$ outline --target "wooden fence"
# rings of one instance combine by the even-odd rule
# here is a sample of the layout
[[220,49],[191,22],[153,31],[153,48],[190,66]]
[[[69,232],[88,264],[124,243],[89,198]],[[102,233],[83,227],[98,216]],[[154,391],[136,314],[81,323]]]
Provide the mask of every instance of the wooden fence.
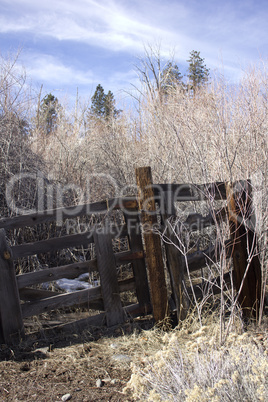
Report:
[[[150,167],[136,169],[136,175],[139,192],[139,200],[142,224],[146,226],[149,239],[145,244],[145,253],[150,255],[150,259],[156,264],[150,268],[150,261],[147,265],[155,320],[161,320],[167,313],[167,306],[165,312],[163,302],[166,303],[166,288],[164,280],[164,265],[159,263],[160,255],[154,260],[153,255],[160,247],[161,230],[159,235],[153,230],[156,220],[155,202],[158,202],[158,210],[165,233],[166,242],[164,242],[167,264],[171,283],[178,321],[184,318],[189,307],[189,297],[194,296],[203,298],[204,293],[204,280],[189,289],[185,289],[185,278],[199,270],[202,277],[202,268],[218,262],[223,251],[223,259],[232,259],[232,264],[227,264],[229,269],[213,279],[212,290],[214,294],[220,293],[230,282],[234,283],[235,289],[238,295],[238,301],[245,317],[252,317],[257,315],[259,310],[261,297],[261,268],[257,250],[257,238],[254,228],[254,215],[251,182],[248,180],[231,183],[218,182],[205,184],[161,184],[153,185]],[[210,211],[206,217],[196,213],[188,216],[182,226],[188,225],[194,231],[217,225],[219,227],[224,221],[228,223],[230,236],[223,244],[216,244],[189,254],[180,241],[180,232],[177,228],[175,203],[200,202],[208,202]],[[218,209],[211,209],[217,201],[219,205]],[[155,237],[156,246],[151,241],[150,237]],[[159,285],[157,282],[157,278],[161,278]],[[153,287],[150,281],[153,277]],[[145,212],[143,206],[146,205]],[[174,222],[170,226],[169,222]]]
[[[89,309],[94,309],[102,312],[77,322],[78,326],[98,326],[104,324],[111,326],[123,323],[129,315],[135,316],[153,311],[153,315],[156,322],[163,320],[170,312],[166,280],[165,265],[168,269],[173,297],[178,320],[183,319],[190,301],[186,299],[185,284],[186,267],[191,274],[217,259],[218,252],[217,246],[207,248],[188,255],[182,253],[178,243],[178,233],[169,222],[176,217],[175,203],[210,200],[222,202],[227,199],[227,208],[216,211],[203,218],[200,214],[193,214],[185,220],[196,225],[196,229],[216,224],[217,219],[225,218],[229,221],[231,237],[226,243],[227,257],[233,257],[234,276],[237,289],[240,293],[239,300],[247,316],[257,309],[260,298],[261,280],[261,270],[258,258],[255,254],[248,265],[248,250],[253,250],[256,245],[256,237],[254,231],[246,225],[247,217],[252,216],[251,190],[249,182],[239,182],[239,195],[234,189],[234,184],[218,183],[200,185],[188,184],[163,184],[153,185],[150,167],[136,169],[138,193],[137,197],[120,198],[72,207],[57,209],[26,215],[0,219],[0,340],[5,343],[17,342],[19,338],[24,336],[24,318],[34,316],[48,311],[86,303]],[[6,240],[6,231],[32,227],[54,221],[60,216],[62,220],[97,214],[108,217],[115,210],[123,211],[125,221],[113,230],[107,218],[104,225],[98,225],[86,232],[10,246]],[[72,264],[43,269],[19,275],[15,274],[14,261],[19,258],[81,246],[87,247],[94,242],[96,258]],[[90,273],[99,272],[100,286],[68,293],[60,294],[39,289],[34,285],[55,281],[61,278],[75,278],[84,273]],[[118,281],[117,267],[131,262],[133,276]],[[120,294],[129,290],[136,292],[137,303],[123,307]],[[116,252],[113,247],[114,237],[127,239],[129,250]],[[214,292],[218,293],[220,278],[215,279]],[[163,230],[168,242],[162,242]],[[197,293],[200,288],[197,283],[194,289]],[[226,281],[230,273],[226,272]],[[191,293],[192,289],[188,291],[188,298]]]

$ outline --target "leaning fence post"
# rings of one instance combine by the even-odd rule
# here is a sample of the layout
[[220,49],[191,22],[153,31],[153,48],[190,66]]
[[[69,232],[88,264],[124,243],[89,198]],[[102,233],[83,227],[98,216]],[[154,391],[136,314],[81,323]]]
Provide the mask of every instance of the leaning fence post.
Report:
[[138,190],[138,202],[141,215],[142,230],[144,241],[147,267],[148,269],[153,315],[156,322],[159,322],[165,318],[168,312],[168,302],[163,259],[161,247],[161,241],[159,235],[154,232],[154,228],[157,224],[157,220],[155,203],[151,171],[150,167],[136,168],[136,179]]
[[7,244],[4,229],[0,229],[0,307],[1,333],[2,341],[7,344],[17,342],[24,336],[24,327],[22,317],[20,301],[16,277],[11,251]]
[[250,182],[241,182],[234,183],[226,183],[226,193],[228,205],[229,224],[232,243],[232,255],[234,270],[234,276],[236,289],[239,294],[238,300],[242,308],[243,314],[247,317],[255,316],[257,319],[259,310],[261,297],[261,268],[259,258],[257,252],[257,237],[254,229],[254,217],[252,205],[252,194]]

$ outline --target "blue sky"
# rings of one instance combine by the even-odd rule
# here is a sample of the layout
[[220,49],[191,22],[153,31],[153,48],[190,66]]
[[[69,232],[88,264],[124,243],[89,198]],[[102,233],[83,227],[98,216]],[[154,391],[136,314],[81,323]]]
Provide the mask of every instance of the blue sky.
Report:
[[18,48],[22,48],[19,60],[25,67],[29,78],[38,89],[43,83],[44,93],[51,92],[59,97],[66,94],[74,98],[78,87],[80,96],[91,97],[98,83],[102,84],[106,93],[110,88],[116,97],[122,94],[121,90],[130,88],[130,83],[137,83],[137,77],[133,65],[137,62],[136,57],[142,56],[145,45],[161,44],[163,57],[168,57],[174,50],[175,60],[181,70],[184,74],[187,67],[185,62],[191,50],[198,50],[212,72],[219,68],[231,82],[238,80],[242,71],[250,64],[258,62],[261,58],[267,60],[268,40],[268,0],[262,0],[123,0],[0,0],[0,52],[4,56],[9,52],[16,53]]

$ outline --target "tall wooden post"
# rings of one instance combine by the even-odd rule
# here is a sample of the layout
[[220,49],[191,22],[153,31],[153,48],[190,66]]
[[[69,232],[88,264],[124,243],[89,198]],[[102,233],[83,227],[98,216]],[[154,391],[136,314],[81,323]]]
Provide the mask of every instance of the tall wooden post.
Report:
[[156,322],[162,321],[168,315],[168,308],[167,291],[165,277],[163,258],[161,248],[161,241],[159,235],[154,232],[154,228],[157,224],[157,220],[154,193],[152,185],[152,176],[150,167],[136,168],[136,178],[138,189],[138,200],[141,217],[142,229],[144,241],[147,267],[148,271],[153,312],[153,315]]
[[120,297],[119,288],[117,277],[116,265],[113,250],[112,239],[106,226],[106,232],[104,228],[105,233],[94,231],[94,238],[96,253],[99,274],[100,274],[101,285],[101,289],[104,306],[106,313],[107,326],[110,327],[114,325],[120,324],[124,322],[125,316]]
[[237,190],[235,192],[235,185],[231,183],[226,183],[226,191],[228,206],[229,223],[232,242],[233,246],[232,255],[234,270],[234,275],[236,290],[239,291],[242,283],[242,286],[238,300],[246,317],[250,317],[254,316],[257,318],[259,310],[261,297],[261,268],[259,259],[256,252],[257,248],[257,240],[253,225],[249,225],[254,219],[253,215],[251,186],[249,182],[236,182]]
[[[136,293],[140,308],[144,310],[145,313],[151,313],[151,306],[149,289],[146,268],[145,259],[137,259],[132,262],[133,273],[134,275],[136,287]],[[139,250],[143,249],[142,239],[140,230],[140,226],[138,216],[136,213],[131,215],[124,211],[124,215],[128,230],[128,237],[129,247],[133,253]]]
[[0,321],[0,326],[2,342],[10,344],[19,342],[24,335],[24,328],[18,289],[11,251],[6,242],[5,233],[4,229],[0,229]]
[[[169,271],[174,300],[175,301],[177,316],[178,323],[186,317],[189,306],[183,289],[184,274],[185,268],[185,263],[184,258],[178,248],[175,247],[178,242],[176,232],[176,228],[171,227],[176,224],[176,214],[173,197],[173,192],[169,191],[165,191],[162,195],[161,200],[162,205],[161,208],[161,213],[162,223],[165,227],[165,232],[169,242],[165,244],[166,253],[167,259],[167,266]],[[173,223],[171,220],[173,217]]]

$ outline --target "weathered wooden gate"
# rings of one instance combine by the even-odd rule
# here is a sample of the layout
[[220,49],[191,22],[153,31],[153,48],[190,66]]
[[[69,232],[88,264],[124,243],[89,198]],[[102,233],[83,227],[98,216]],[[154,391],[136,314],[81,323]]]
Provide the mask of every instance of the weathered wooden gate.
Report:
[[[196,272],[209,263],[217,260],[217,245],[187,255],[182,253],[176,219],[176,204],[194,201],[218,201],[226,205],[204,217],[199,214],[193,214],[185,220],[198,228],[217,224],[217,220],[225,218],[229,221],[231,235],[226,245],[226,258],[232,257],[235,281],[240,303],[246,316],[257,312],[260,303],[261,283],[261,270],[257,254],[248,263],[249,251],[256,250],[256,236],[253,228],[248,225],[249,218],[253,214],[250,182],[240,182],[231,184],[223,182],[199,185],[193,184],[161,184],[153,185],[150,167],[136,169],[137,186],[139,191],[137,197],[119,198],[96,203],[58,209],[9,218],[0,218],[0,290],[0,342],[17,342],[24,334],[24,318],[61,308],[86,303],[89,309],[95,309],[102,312],[77,322],[80,327],[105,324],[109,326],[123,323],[129,313],[134,316],[153,311],[154,321],[159,322],[170,314],[165,268],[168,268],[173,298],[178,320],[183,319],[187,312],[192,291],[201,293],[199,284],[185,292],[186,267],[188,273]],[[60,215],[62,220],[90,215],[99,214],[106,217],[103,225],[96,225],[88,231],[33,242],[12,245],[7,243],[5,235],[12,230],[32,227],[57,220]],[[15,274],[14,263],[17,259],[64,249],[85,246],[90,244],[95,244],[95,257],[85,261],[38,270],[29,273]],[[35,287],[41,283],[52,282],[61,278],[76,278],[82,273],[98,271],[100,278],[100,286],[65,294],[59,294]],[[135,291],[138,303],[124,306],[119,294],[129,290]],[[117,267],[130,262],[133,274],[125,279],[118,280]],[[123,210],[124,222],[114,226],[108,216],[115,210]],[[128,250],[116,252],[113,246],[114,238],[127,240]],[[218,292],[221,278],[216,278],[214,292]],[[231,272],[225,272],[226,280]]]
[[[79,321],[79,326],[99,326],[103,324],[110,326],[124,322],[129,314],[134,316],[151,311],[148,283],[141,236],[137,213],[137,202],[135,198],[124,198],[83,205],[77,208],[78,212],[71,214],[73,207],[58,209],[11,218],[3,218],[0,222],[0,273],[0,298],[1,342],[10,342],[14,336],[16,340],[24,335],[23,319],[50,311],[75,305],[87,304],[88,309],[94,309],[103,312]],[[11,246],[7,244],[4,228],[7,232],[19,228],[30,227],[57,220],[58,215],[62,220],[79,216],[98,214],[104,216],[118,209],[124,210],[125,222],[115,226],[105,220],[104,225],[96,225],[87,232],[71,234],[39,241]],[[38,255],[81,246],[87,247],[94,243],[96,257],[89,260],[56,267],[46,268],[32,272],[15,275],[14,261],[21,258],[27,258],[33,255]],[[37,284],[52,282],[62,278],[75,278],[84,273],[92,273],[98,271],[100,278],[100,285],[92,288],[61,294],[36,288]],[[138,303],[123,307],[120,298],[120,292],[135,291]],[[117,279],[117,266],[132,263],[132,276],[122,280]],[[118,241],[123,238],[128,244],[128,250],[116,252],[113,246],[113,241],[116,237]]]

